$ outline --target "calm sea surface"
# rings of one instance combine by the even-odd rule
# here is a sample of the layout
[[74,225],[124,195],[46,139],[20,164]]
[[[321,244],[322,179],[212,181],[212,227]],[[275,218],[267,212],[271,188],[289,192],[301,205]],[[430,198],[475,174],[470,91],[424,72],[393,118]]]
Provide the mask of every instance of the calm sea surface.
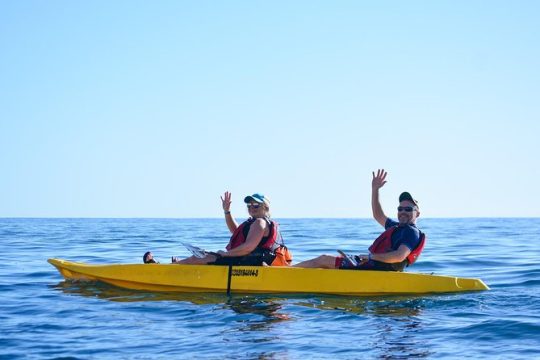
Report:
[[[171,255],[186,256],[187,252],[178,242],[182,240],[213,250],[222,249],[229,239],[223,219],[0,219],[0,239],[2,258],[0,265],[0,358],[70,358],[74,359],[105,358],[208,358],[212,359],[233,358],[243,359],[392,358],[540,358],[540,219],[490,219],[422,219],[418,226],[428,234],[427,246],[418,262],[409,271],[482,278],[493,290],[485,292],[408,297],[373,297],[367,298],[311,295],[300,296],[196,294],[166,294],[129,291],[98,283],[67,283],[46,260],[52,257],[95,263],[140,263],[144,252],[151,249],[160,262],[168,262]],[[281,224],[284,238],[294,253],[296,262],[324,253],[335,254],[335,249],[363,252],[382,230],[372,219],[282,219]]]

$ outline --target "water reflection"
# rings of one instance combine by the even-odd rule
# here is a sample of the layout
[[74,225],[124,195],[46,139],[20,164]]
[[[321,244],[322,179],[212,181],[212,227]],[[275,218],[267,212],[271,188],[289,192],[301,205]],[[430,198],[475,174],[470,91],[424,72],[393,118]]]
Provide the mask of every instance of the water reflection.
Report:
[[[261,359],[288,358],[288,350],[278,345],[285,343],[290,331],[287,324],[310,322],[310,316],[321,318],[321,322],[333,321],[332,311],[353,316],[345,320],[347,337],[367,337],[357,342],[369,345],[364,354],[370,358],[424,358],[434,354],[421,335],[426,332],[422,319],[422,313],[431,300],[418,296],[369,297],[360,298],[326,295],[285,295],[281,296],[252,294],[227,296],[221,293],[169,293],[147,292],[124,289],[97,282],[80,282],[62,281],[50,287],[69,295],[74,295],[100,299],[116,302],[149,302],[160,301],[185,302],[196,305],[214,305],[213,312],[217,309],[225,310],[213,314],[222,322],[228,324],[220,332],[225,343],[237,344],[242,343],[249,348],[253,348],[248,357]],[[299,311],[297,306],[318,310],[316,313]],[[323,336],[340,337],[341,329],[332,334],[319,334]],[[266,344],[265,351],[257,352],[257,345]],[[209,308],[201,308],[201,312],[207,312]],[[353,343],[350,350],[353,351],[357,345]],[[273,348],[269,353],[268,345]]]
[[78,295],[117,302],[171,301],[187,302],[197,305],[209,305],[213,304],[217,305],[221,304],[223,309],[229,309],[238,314],[252,314],[259,315],[272,321],[279,321],[288,320],[289,316],[278,312],[282,306],[278,301],[284,300],[284,298],[277,298],[264,295],[237,295],[228,296],[223,293],[208,293],[148,292],[126,289],[113,286],[99,282],[85,282],[64,280],[51,287],[56,290],[59,290],[68,295]]
[[[358,298],[345,296],[294,294],[273,295],[269,294],[235,294],[228,296],[223,293],[194,293],[172,292],[147,292],[116,287],[102,282],[91,282],[64,280],[50,287],[70,295],[78,295],[118,302],[163,301],[183,301],[198,305],[215,304],[222,304],[224,309],[231,309],[240,314],[250,313],[264,316],[270,318],[281,308],[281,302],[287,300],[296,305],[323,310],[335,310],[361,314],[367,313],[388,316],[418,316],[421,312],[426,296],[389,296],[367,297]],[[288,321],[288,317],[281,314],[277,317]]]
[[325,310],[335,310],[348,312],[358,314],[364,314],[401,317],[416,316],[420,315],[423,307],[425,296],[416,296],[412,295],[408,296],[374,296],[358,298],[352,297],[325,295],[320,295],[316,297],[308,299],[303,299],[299,298],[299,301],[295,304]]
[[397,300],[387,301],[371,302],[367,309],[368,313],[374,315],[370,322],[376,331],[371,342],[371,351],[376,357],[385,359],[390,358],[402,359],[417,358],[423,358],[432,355],[424,340],[419,337],[423,330],[423,325],[420,316],[424,307],[424,298],[416,297],[418,298],[406,298]]
[[[414,296],[375,297],[357,298],[338,297],[328,296],[322,296],[316,298],[301,300],[295,304],[324,310],[333,310],[359,316],[363,321],[357,322],[349,320],[349,333],[356,333],[358,337],[369,336],[367,349],[362,349],[363,357],[368,358],[381,358],[386,359],[391,358],[402,359],[427,357],[434,354],[421,336],[425,330],[422,320],[422,314],[427,302],[426,297]],[[365,343],[367,339],[361,339],[360,343]]]
[[[228,315],[227,311],[216,315],[229,325],[220,334],[228,344],[240,341],[244,343],[252,343],[255,350],[256,344],[280,342],[281,335],[279,331],[273,331],[276,325],[282,322],[292,320],[291,316],[283,311],[281,302],[285,301],[285,298],[279,298],[263,295],[236,295],[228,296],[222,293],[173,293],[145,292],[120,288],[99,282],[86,282],[65,280],[49,287],[69,295],[75,295],[106,300],[116,302],[124,302],[128,303],[137,302],[160,301],[186,302],[196,305],[216,305],[223,310],[232,310],[233,316]],[[287,359],[287,350],[282,351],[255,351],[249,354],[248,358],[263,359]]]
[[51,287],[64,293],[70,295],[78,295],[117,302],[133,302],[156,301],[171,301],[188,302],[196,305],[217,304],[223,303],[227,301],[227,297],[225,294],[201,293],[186,293],[148,292],[126,289],[117,287],[100,282],[89,282],[64,280]]
[[424,358],[434,354],[426,345],[425,341],[419,337],[423,329],[421,321],[413,317],[393,317],[391,318],[386,318],[382,321],[373,324],[376,329],[376,333],[371,342],[371,353],[377,357],[386,359],[389,358],[403,359],[416,358]]
[[236,314],[253,314],[261,316],[265,319],[265,324],[271,325],[273,323],[292,319],[289,315],[278,312],[282,309],[282,305],[279,301],[284,299],[275,299],[263,297],[263,298],[248,296],[243,297],[230,297],[225,304],[224,308],[232,309]]
[[[286,335],[281,324],[293,318],[283,311],[281,302],[283,299],[274,299],[265,297],[261,298],[250,296],[243,297],[231,297],[223,307],[225,309],[230,309],[234,311],[235,315],[227,328],[222,331],[221,335],[226,343],[236,343],[241,342],[248,348],[252,348],[253,352],[249,354],[248,358],[264,359],[287,358],[286,351],[275,352],[261,351],[257,350],[281,343]],[[261,347],[262,343],[266,345]]]

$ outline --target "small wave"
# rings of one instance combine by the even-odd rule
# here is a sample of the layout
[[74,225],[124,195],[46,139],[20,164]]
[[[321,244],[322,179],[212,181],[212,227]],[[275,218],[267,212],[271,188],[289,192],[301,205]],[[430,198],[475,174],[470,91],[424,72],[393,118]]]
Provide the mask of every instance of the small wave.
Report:
[[478,323],[460,328],[459,331],[460,337],[467,338],[473,337],[480,340],[489,341],[505,340],[510,341],[519,338],[526,339],[524,338],[536,337],[540,332],[540,325],[529,320],[522,320],[520,321],[512,319],[497,319],[493,320],[485,320]]

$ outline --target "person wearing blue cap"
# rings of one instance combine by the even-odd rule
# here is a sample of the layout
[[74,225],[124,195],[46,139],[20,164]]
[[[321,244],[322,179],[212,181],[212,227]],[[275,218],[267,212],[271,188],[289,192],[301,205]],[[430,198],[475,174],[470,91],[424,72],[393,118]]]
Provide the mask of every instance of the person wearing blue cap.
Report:
[[173,258],[173,263],[181,264],[246,265],[256,266],[265,264],[284,265],[282,259],[288,255],[282,241],[278,241],[279,232],[277,223],[270,219],[270,200],[264,195],[257,193],[244,198],[250,218],[239,225],[232,215],[230,208],[232,201],[231,193],[227,191],[221,198],[226,224],[232,235],[225,251],[209,252],[202,258],[194,256],[180,260]]
[[380,168],[377,173],[373,172],[372,187],[372,210],[374,219],[385,228],[384,232],[377,238],[369,248],[369,254],[351,256],[339,251],[342,256],[322,255],[316,258],[293,265],[297,267],[366,270],[402,271],[406,267],[415,262],[423,249],[425,241],[425,235],[416,226],[416,221],[420,214],[418,202],[407,192],[403,192],[399,197],[399,203],[397,216],[398,222],[386,217],[379,200],[379,191],[386,183],[387,172]]

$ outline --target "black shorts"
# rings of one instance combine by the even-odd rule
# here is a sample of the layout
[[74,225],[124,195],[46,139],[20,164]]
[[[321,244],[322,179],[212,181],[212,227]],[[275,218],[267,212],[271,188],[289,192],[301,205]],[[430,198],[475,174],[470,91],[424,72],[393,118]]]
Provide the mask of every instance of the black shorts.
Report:
[[213,262],[207,264],[210,265],[226,265],[249,266],[262,266],[263,261],[264,262],[269,265],[271,264],[275,257],[274,253],[264,251],[266,252],[262,252],[252,253],[248,255],[239,257],[219,257]]
[[[340,269],[355,270],[366,270],[389,271],[396,271],[400,272],[404,270],[408,263],[405,259],[403,262],[397,263],[387,263],[371,260],[367,262],[357,266],[353,266],[346,261],[338,260],[340,259],[344,259],[340,257],[336,259],[336,267]],[[359,259],[356,260],[359,261]]]

